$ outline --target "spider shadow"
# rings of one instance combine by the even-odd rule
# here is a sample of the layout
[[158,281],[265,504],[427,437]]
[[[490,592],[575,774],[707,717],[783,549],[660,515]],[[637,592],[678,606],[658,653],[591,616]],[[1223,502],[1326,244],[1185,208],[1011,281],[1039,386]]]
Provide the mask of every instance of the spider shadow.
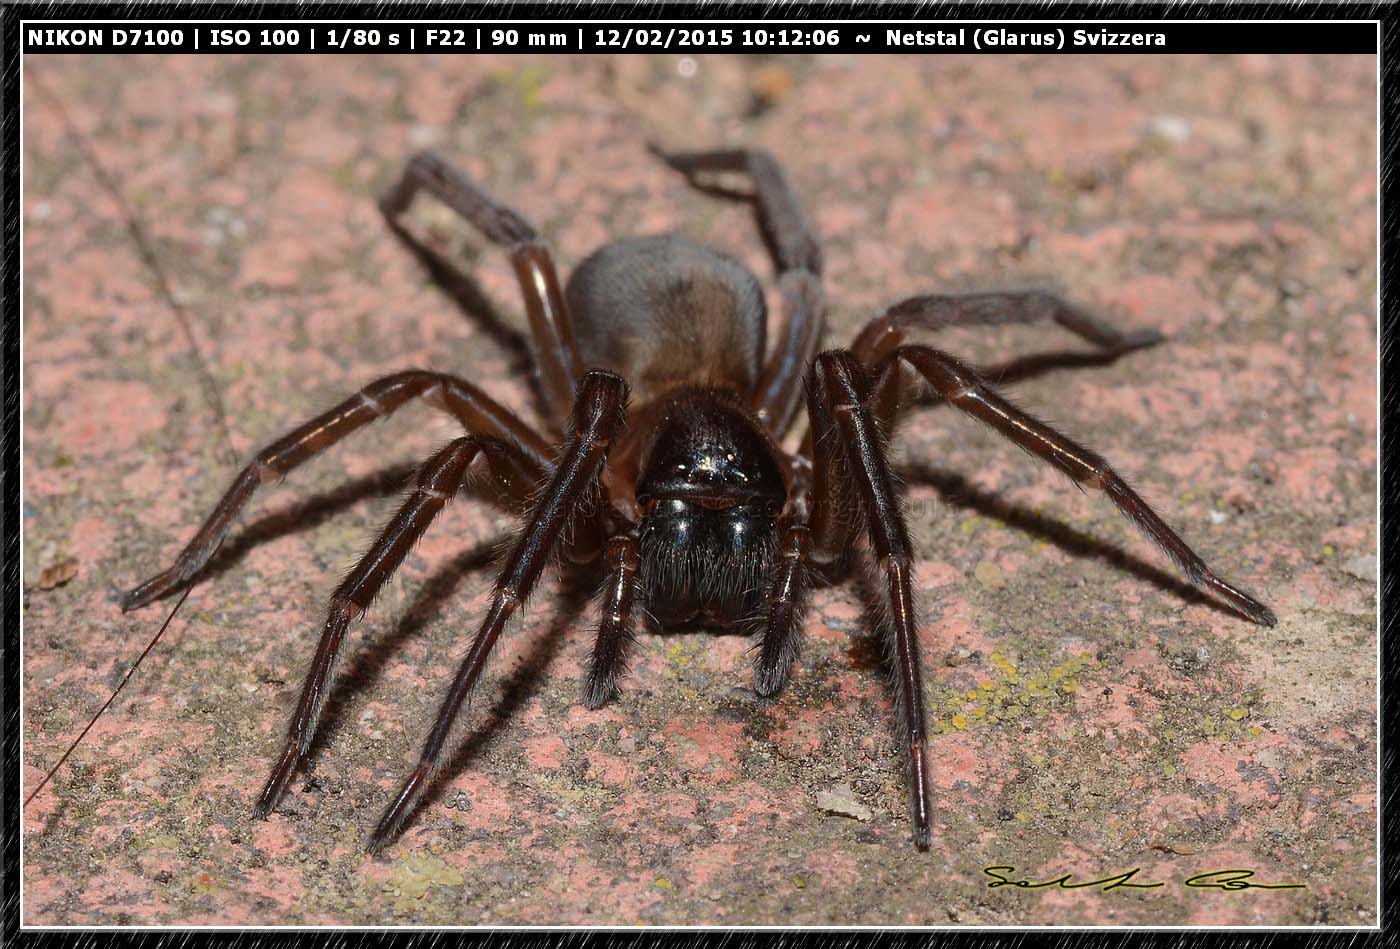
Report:
[[268,513],[244,527],[230,540],[224,542],[205,566],[185,584],[168,594],[175,597],[186,586],[215,579],[239,564],[253,548],[288,535],[316,527],[358,502],[371,497],[386,497],[404,493],[418,467],[413,463],[393,465],[343,484],[333,490],[313,496]]
[[[498,344],[510,353],[512,372],[525,372],[533,379],[534,373],[529,371],[534,365],[533,354],[525,336],[507,322],[501,311],[471,274],[454,263],[397,221],[386,217],[387,226],[426,271],[432,282],[455,303],[462,314],[479,326]],[[536,387],[536,397],[541,396]]]
[[[898,472],[907,483],[916,483],[935,488],[944,504],[974,511],[1047,541],[1075,557],[1098,559],[1115,568],[1139,577],[1193,605],[1203,605],[1232,617],[1248,618],[1177,577],[1113,545],[973,486],[961,475],[918,463],[905,463]],[[895,717],[902,729],[904,724],[896,678],[897,663],[893,650],[894,633],[885,594],[883,573],[871,558],[869,550],[863,547],[852,551],[829,580],[850,583],[862,608],[862,634],[853,638],[846,651],[856,669],[878,672],[892,689],[896,700]]]
[[391,656],[408,640],[438,618],[442,607],[456,592],[466,575],[488,568],[496,558],[499,544],[488,542],[456,556],[429,576],[401,619],[386,635],[376,638],[367,648],[357,652],[334,682],[308,754],[312,758],[341,731],[344,707],[352,695],[371,689],[378,681]]
[[[457,775],[468,769],[502,728],[528,700],[538,693],[543,684],[542,675],[563,647],[565,631],[573,625],[592,598],[589,591],[593,588],[585,582],[570,582],[563,589],[558,613],[545,630],[532,636],[519,665],[500,681],[499,696],[483,714],[475,716],[468,735],[458,739],[457,749],[446,762],[439,767],[410,813],[416,812],[436,799]],[[474,715],[470,698],[459,714],[459,719]],[[403,826],[407,826],[410,815],[405,815]],[[397,839],[402,833],[402,827],[394,834]]]
[[1180,578],[1112,544],[1079,531],[1044,515],[977,488],[960,475],[916,462],[903,465],[900,474],[909,482],[931,487],[938,492],[941,500],[951,506],[969,509],[1050,543],[1075,557],[1097,559],[1116,569],[1136,576],[1193,605],[1203,605],[1231,616],[1242,617],[1237,611],[1207,595]]
[[977,367],[977,372],[993,386],[1010,385],[1055,371],[1080,368],[1099,367],[1109,365],[1126,355],[1137,353],[1138,348],[1123,351],[1109,350],[1090,351],[1078,350],[1057,350],[1034,353],[1016,357],[997,363]]
[[[71,800],[69,796],[65,794],[59,796],[57,805],[38,828],[32,831],[24,831],[21,835],[23,847],[37,847],[45,841],[66,823],[64,819],[69,812]],[[59,789],[51,784],[48,792],[55,795]],[[21,825],[24,819],[24,815],[21,811]],[[80,776],[73,780],[82,780]]]
[[[1138,352],[1138,348],[1125,350],[1050,350],[1014,357],[997,363],[978,365],[975,371],[992,386],[1003,387],[1039,377],[1057,371],[1107,366],[1128,355]],[[911,400],[910,406],[922,408],[944,404],[944,399],[936,393],[924,391]]]

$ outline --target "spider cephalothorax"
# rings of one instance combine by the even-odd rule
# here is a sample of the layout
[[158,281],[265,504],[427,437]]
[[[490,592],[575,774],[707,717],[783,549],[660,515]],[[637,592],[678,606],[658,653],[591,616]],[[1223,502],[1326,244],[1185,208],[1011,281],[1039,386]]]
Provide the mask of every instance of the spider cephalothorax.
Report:
[[[418,762],[369,841],[372,850],[390,841],[437,767],[453,722],[499,636],[559,547],[575,562],[600,562],[605,573],[597,640],[585,685],[585,702],[597,707],[615,695],[640,604],[662,625],[753,626],[756,636],[755,689],[768,696],[782,688],[797,650],[810,565],[840,563],[862,539],[874,564],[911,782],[915,844],[929,847],[932,808],[913,584],[913,552],[887,457],[887,441],[899,411],[919,394],[931,395],[984,422],[1085,487],[1101,490],[1196,583],[1256,623],[1274,625],[1271,610],[1217,576],[1100,456],[1011,404],[967,365],[939,349],[905,343],[910,330],[1050,320],[1098,346],[1107,359],[1162,340],[1155,332],[1122,333],[1051,295],[1026,293],[920,296],[898,303],[870,322],[849,349],[816,352],[824,323],[820,248],[778,164],[765,152],[738,150],[659,156],[706,191],[709,175],[745,174],[777,267],[784,313],[771,352],[759,280],[730,257],[677,235],[619,239],[583,260],[563,290],[548,251],[529,224],[436,155],[418,155],[381,205],[393,227],[420,190],[434,196],[511,254],[528,315],[549,428],[543,435],[464,378],[416,369],[383,378],[264,449],[238,478],[172,567],[126,594],[124,609],[140,607],[186,584],[201,570],[252,493],[350,433],[416,399],[454,415],[466,431],[421,466],[414,491],[332,597],[325,625],[282,751],[254,810],[266,817],[307,753],[345,635],[428,526],[475,470],[483,470],[489,496],[528,515],[500,568],[492,603],[449,688]],[[779,447],[805,398],[808,431],[796,453]]]
[[776,542],[775,523],[787,493],[775,448],[743,408],[713,390],[686,390],[667,400],[652,443],[646,451],[638,487],[641,584],[650,613],[662,625],[675,626],[696,622],[729,629],[761,613],[762,590]]

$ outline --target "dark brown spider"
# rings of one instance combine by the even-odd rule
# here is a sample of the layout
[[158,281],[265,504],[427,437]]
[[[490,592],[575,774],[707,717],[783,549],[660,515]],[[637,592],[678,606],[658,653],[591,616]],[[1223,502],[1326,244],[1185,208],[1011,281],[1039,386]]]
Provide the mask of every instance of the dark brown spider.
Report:
[[[1161,341],[1157,332],[1122,333],[1043,292],[915,297],[893,306],[864,329],[850,348],[816,353],[824,322],[820,248],[781,169],[770,155],[756,150],[656,153],[700,189],[732,196],[712,176],[747,172],[759,218],[777,263],[785,317],[772,352],[767,352],[765,303],[759,281],[736,260],[678,235],[621,239],[581,262],[562,291],[549,251],[529,224],[435,154],[417,155],[381,206],[392,227],[420,190],[429,192],[510,253],[524,300],[552,431],[538,433],[467,380],[415,369],[383,378],[261,451],[233,484],[172,567],[126,594],[123,609],[142,607],[189,582],[203,567],[252,493],[361,427],[416,398],[455,416],[469,433],[442,448],[421,467],[413,493],[336,592],[279,759],[255,807],[266,818],[308,750],[346,632],[472,472],[481,470],[493,499],[528,510],[528,520],[501,567],[490,608],[446,695],[416,767],[384,814],[367,845],[374,852],[391,840],[432,777],[454,720],[506,623],[532,591],[544,567],[559,552],[573,563],[604,563],[603,614],[585,686],[585,702],[595,709],[616,696],[638,601],[662,624],[754,629],[758,637],[754,688],[765,697],[781,690],[796,653],[810,566],[837,564],[863,533],[882,577],[899,719],[908,743],[915,844],[928,849],[931,819],[923,697],[912,588],[913,552],[887,459],[887,434],[917,389],[948,401],[1086,486],[1100,489],[1197,584],[1257,623],[1274,626],[1273,611],[1217,576],[1101,457],[1011,404],[958,358],[927,346],[903,344],[909,330],[1053,320],[1114,356]],[[810,431],[795,455],[779,447],[805,395]]]

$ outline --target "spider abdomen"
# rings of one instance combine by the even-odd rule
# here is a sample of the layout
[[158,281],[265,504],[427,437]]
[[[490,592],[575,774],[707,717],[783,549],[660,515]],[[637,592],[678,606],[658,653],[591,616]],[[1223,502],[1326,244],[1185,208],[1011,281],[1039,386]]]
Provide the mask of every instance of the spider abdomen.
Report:
[[760,373],[765,346],[766,310],[760,282],[742,264],[727,255],[675,234],[625,238],[606,245],[579,263],[567,283],[566,297],[574,322],[580,356],[585,367],[608,369],[630,380],[634,403],[645,403],[681,385],[719,386],[745,395],[751,391]]

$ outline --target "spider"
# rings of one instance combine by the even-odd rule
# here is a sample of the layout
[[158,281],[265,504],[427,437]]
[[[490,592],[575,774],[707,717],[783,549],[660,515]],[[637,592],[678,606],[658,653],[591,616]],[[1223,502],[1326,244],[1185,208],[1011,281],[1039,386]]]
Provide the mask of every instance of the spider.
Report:
[[[888,457],[888,437],[901,410],[919,394],[948,401],[1084,486],[1100,490],[1195,583],[1259,625],[1275,625],[1272,610],[1215,574],[1102,457],[1009,402],[967,364],[947,352],[905,341],[910,331],[1052,320],[1114,357],[1162,341],[1156,331],[1120,332],[1055,296],[1039,292],[917,296],[896,304],[868,324],[849,348],[817,352],[824,325],[821,248],[785,174],[770,153],[747,149],[678,153],[651,146],[655,155],[701,190],[751,201],[776,265],[783,312],[774,346],[767,346],[765,300],[759,280],[735,259],[677,234],[617,239],[586,257],[562,288],[550,252],[532,226],[435,153],[417,154],[380,204],[391,227],[410,241],[398,220],[420,191],[432,195],[509,253],[523,299],[550,431],[538,432],[465,378],[413,369],[382,378],[268,446],[242,471],[171,567],[124,595],[123,610],[137,609],[187,584],[201,571],[252,494],[350,434],[416,399],[454,416],[466,431],[421,464],[413,491],[331,597],[326,620],[280,755],[254,807],[255,817],[267,818],[308,752],[345,636],[435,518],[470,479],[483,481],[488,498],[527,514],[501,566],[488,610],[447,692],[418,760],[367,842],[372,853],[391,842],[436,772],[450,729],[509,618],[530,595],[547,563],[559,556],[575,564],[602,564],[601,619],[584,685],[584,702],[595,709],[616,697],[640,607],[661,625],[750,630],[756,635],[754,687],[764,697],[780,692],[798,650],[806,592],[818,571],[846,564],[848,550],[864,537],[874,562],[909,778],[914,844],[929,849],[932,813],[924,703],[912,580],[914,555]],[[791,454],[780,445],[804,403],[809,425],[800,449]],[[720,181],[745,176],[752,188],[737,192]]]

